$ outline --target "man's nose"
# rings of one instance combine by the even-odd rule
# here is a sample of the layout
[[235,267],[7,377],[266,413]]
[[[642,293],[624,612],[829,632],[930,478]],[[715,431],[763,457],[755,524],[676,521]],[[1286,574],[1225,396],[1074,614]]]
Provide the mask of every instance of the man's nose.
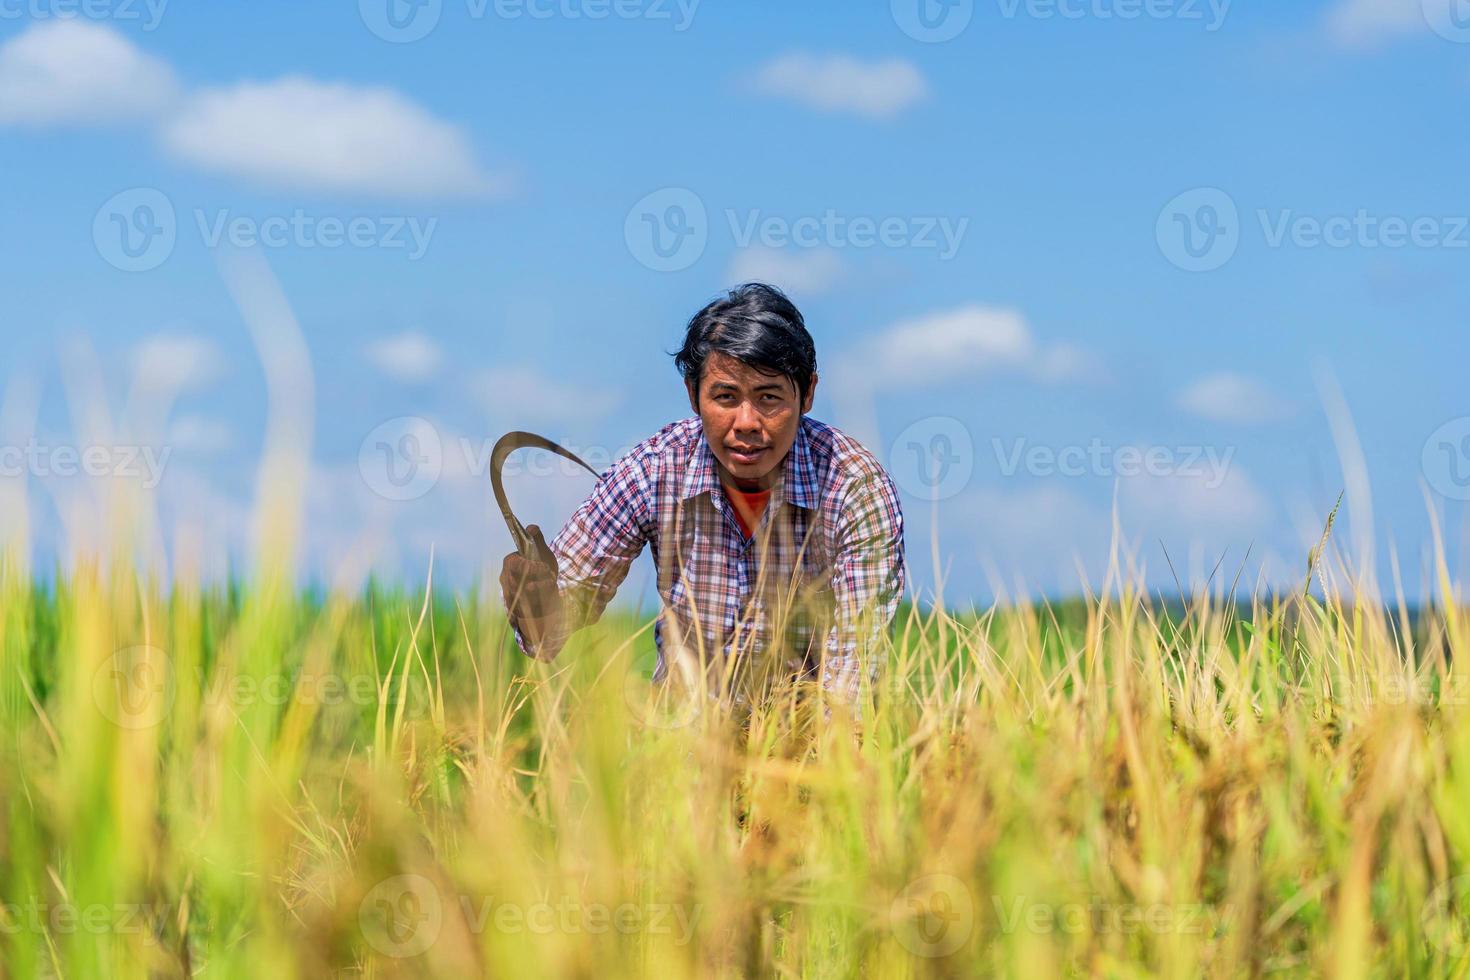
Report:
[[734,425],[737,430],[746,431],[759,429],[759,414],[755,411],[752,401],[742,401],[737,411]]

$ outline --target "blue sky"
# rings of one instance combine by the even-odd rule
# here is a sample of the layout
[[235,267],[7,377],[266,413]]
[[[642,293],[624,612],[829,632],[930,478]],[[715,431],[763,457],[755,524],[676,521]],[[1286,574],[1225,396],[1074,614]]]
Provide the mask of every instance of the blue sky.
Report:
[[[299,548],[303,576],[346,581],[366,570],[421,581],[432,545],[440,579],[465,583],[510,550],[482,469],[490,442],[508,428],[532,428],[605,462],[689,409],[667,352],[697,307],[740,278],[768,278],[791,291],[816,338],[821,376],[814,414],[860,436],[904,487],[915,594],[979,601],[1019,591],[1065,593],[1102,579],[1116,513],[1152,585],[1169,584],[1165,547],[1180,573],[1202,581],[1222,555],[1231,574],[1252,548],[1243,581],[1295,582],[1336,493],[1351,486],[1343,540],[1369,550],[1385,584],[1396,547],[1407,593],[1421,596],[1433,506],[1457,569],[1465,549],[1470,443],[1466,384],[1470,192],[1463,178],[1470,90],[1470,26],[1451,0],[1334,0],[1250,5],[1196,0],[924,0],[851,4],[648,0],[406,1],[317,4],[14,0],[0,4],[0,165],[9,204],[0,249],[8,355],[2,443],[44,446],[43,460],[4,470],[10,531],[23,484],[32,547],[43,563],[96,541],[129,444],[150,445],[160,465],[137,499],[159,515],[143,536],[154,559],[218,574],[247,560],[270,397],[259,344],[228,285],[230,274],[277,280],[296,322],[310,385],[290,384],[293,434],[310,459]],[[528,519],[559,527],[591,482],[550,469],[512,474],[512,497]],[[56,447],[110,446],[105,476],[69,475]],[[384,468],[413,457],[422,467],[396,485]],[[635,599],[652,569],[646,557],[626,591]]]

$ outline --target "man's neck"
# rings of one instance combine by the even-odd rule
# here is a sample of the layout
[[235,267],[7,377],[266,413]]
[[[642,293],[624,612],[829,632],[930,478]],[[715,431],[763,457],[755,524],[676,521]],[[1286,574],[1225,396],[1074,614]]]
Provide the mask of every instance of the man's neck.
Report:
[[716,461],[720,482],[724,487],[748,494],[770,490],[779,479],[784,460],[765,475],[758,479],[739,479]]

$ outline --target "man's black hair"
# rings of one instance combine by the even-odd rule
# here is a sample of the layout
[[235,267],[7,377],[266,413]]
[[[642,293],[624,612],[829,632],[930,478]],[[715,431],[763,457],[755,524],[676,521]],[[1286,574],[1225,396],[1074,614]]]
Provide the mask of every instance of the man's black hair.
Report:
[[815,347],[799,310],[781,290],[769,284],[750,282],[736,287],[698,312],[688,323],[683,347],[673,355],[675,364],[688,384],[693,386],[697,396],[705,365],[711,353],[722,353],[765,372],[780,374],[792,379],[803,402],[810,388],[816,369]]

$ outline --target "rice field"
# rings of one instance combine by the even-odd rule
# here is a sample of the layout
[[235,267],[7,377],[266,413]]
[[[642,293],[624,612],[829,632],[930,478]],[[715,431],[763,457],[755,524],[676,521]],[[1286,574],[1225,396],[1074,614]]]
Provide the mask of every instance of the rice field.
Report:
[[[1450,653],[1466,646],[1465,610],[1444,603],[1415,609],[1367,601],[1327,545],[1300,592],[1229,604],[1216,592],[1166,604],[1131,587],[1125,558],[1092,598],[971,610],[905,605],[862,713],[823,715],[810,691],[779,690],[739,717],[709,705],[663,704],[649,684],[651,623],[622,613],[577,636],[553,665],[532,663],[514,648],[496,595],[478,590],[299,592],[269,566],[237,587],[161,586],[117,563],[83,559],[53,586],[40,585],[14,551],[0,569],[0,960],[11,977],[917,976],[1463,976],[1470,936],[1470,688]],[[1440,561],[1440,593],[1456,594]]]

